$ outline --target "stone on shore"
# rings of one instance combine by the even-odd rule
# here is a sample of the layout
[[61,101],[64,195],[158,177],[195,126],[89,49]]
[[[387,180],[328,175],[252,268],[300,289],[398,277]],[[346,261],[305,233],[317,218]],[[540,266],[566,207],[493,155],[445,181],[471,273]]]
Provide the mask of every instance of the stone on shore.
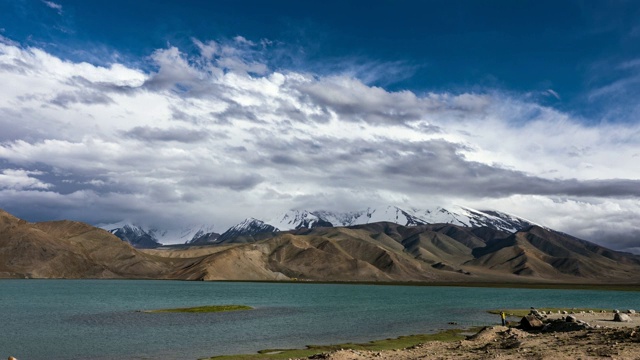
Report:
[[573,323],[577,322],[577,318],[576,317],[572,315],[568,315],[567,317],[566,315],[565,321],[568,322],[573,322]]
[[620,313],[616,313],[613,320],[617,322],[630,322],[632,321],[631,317],[627,314]]
[[531,315],[526,315],[528,316],[523,317],[520,322],[520,326],[521,328],[526,330],[531,329],[541,329],[544,325],[542,321],[540,319],[535,316]]

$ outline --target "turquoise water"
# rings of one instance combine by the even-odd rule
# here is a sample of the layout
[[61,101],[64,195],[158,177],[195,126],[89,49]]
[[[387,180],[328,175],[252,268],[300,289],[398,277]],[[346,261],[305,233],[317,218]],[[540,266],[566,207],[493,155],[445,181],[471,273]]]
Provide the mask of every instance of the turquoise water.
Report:
[[[640,308],[640,295],[636,292],[573,290],[505,289],[479,288],[319,284],[237,283],[117,280],[0,280],[0,359],[11,355],[21,359],[194,359],[216,355],[254,352],[260,349],[302,347],[307,344],[321,344],[378,339],[403,335],[432,332],[451,327],[447,322],[456,322],[463,325],[485,325],[499,322],[499,316],[487,314],[485,310],[498,308],[567,307]],[[196,306],[209,304],[245,304],[257,308],[251,311],[201,314],[145,314],[135,310]]]

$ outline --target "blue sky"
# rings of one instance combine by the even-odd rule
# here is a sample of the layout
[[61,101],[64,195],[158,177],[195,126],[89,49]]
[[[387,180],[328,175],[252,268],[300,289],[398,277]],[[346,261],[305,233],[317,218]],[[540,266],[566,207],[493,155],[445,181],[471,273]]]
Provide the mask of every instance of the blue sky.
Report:
[[94,223],[125,221],[177,227],[187,222],[214,224],[219,231],[249,216],[264,218],[291,208],[352,210],[385,204],[418,207],[450,203],[505,211],[619,249],[640,251],[640,167],[635,165],[640,157],[640,111],[637,100],[640,88],[640,4],[632,1],[224,1],[80,1],[0,0],[0,95],[0,207],[30,220],[70,218]]
[[[586,121],[628,121],[624,113],[609,117],[602,99],[593,100],[592,93],[632,74],[625,65],[637,58],[640,52],[640,8],[634,1],[400,1],[345,1],[324,3],[299,1],[188,1],[183,4],[173,1],[60,1],[61,10],[49,7],[41,1],[3,0],[0,5],[4,36],[24,44],[38,45],[63,58],[94,62],[109,62],[114,53],[122,55],[121,61],[136,62],[156,49],[171,44],[187,51],[196,51],[190,38],[213,39],[231,39],[239,35],[254,41],[266,39],[274,43],[268,60],[274,68],[309,70],[319,73],[375,70],[377,74],[359,74],[373,85],[380,85],[391,90],[408,89],[418,93],[428,91],[457,91],[497,89],[524,93],[554,90],[561,98],[547,96],[549,105],[584,116]],[[389,66],[397,68],[399,73],[385,74]],[[356,69],[364,63],[371,67]]]

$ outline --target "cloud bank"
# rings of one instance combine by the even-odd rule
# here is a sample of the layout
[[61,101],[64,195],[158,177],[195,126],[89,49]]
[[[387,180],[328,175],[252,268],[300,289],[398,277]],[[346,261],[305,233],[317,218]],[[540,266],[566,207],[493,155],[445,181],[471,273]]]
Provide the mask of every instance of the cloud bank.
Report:
[[22,46],[2,37],[0,44],[0,82],[11,85],[0,88],[0,206],[30,221],[69,218],[96,224],[125,220],[162,227],[194,223],[213,223],[219,231],[249,216],[268,219],[289,208],[348,210],[391,204],[420,208],[452,203],[511,212],[559,230],[618,249],[637,249],[640,245],[640,168],[634,165],[640,158],[640,125],[613,123],[585,125],[577,118],[522,96],[498,91],[418,94],[367,85],[365,81],[345,72],[327,75],[268,68],[259,55],[269,51],[268,42],[258,43],[239,36],[229,42],[192,39],[198,54],[187,53],[174,46],[156,50],[143,61],[151,71],[120,63],[103,66],[61,59],[39,48]]

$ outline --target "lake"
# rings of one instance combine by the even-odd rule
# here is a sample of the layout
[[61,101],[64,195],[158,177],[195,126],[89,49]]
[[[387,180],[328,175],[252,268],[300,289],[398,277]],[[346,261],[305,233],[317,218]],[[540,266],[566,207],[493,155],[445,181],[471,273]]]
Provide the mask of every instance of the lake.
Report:
[[[486,313],[486,309],[544,307],[563,307],[640,308],[640,297],[637,292],[578,290],[553,290],[420,286],[350,285],[336,284],[154,281],[150,280],[0,280],[0,358],[14,356],[21,360],[58,359],[191,359],[227,354],[251,353],[268,348],[293,348],[311,344],[326,344],[379,339],[404,335],[433,332],[453,327],[447,322],[456,322],[462,325],[483,325],[500,323],[499,316]],[[222,313],[189,314],[185,313],[169,313],[147,314],[136,310],[186,307],[217,304],[241,304],[253,306],[256,310]]]

